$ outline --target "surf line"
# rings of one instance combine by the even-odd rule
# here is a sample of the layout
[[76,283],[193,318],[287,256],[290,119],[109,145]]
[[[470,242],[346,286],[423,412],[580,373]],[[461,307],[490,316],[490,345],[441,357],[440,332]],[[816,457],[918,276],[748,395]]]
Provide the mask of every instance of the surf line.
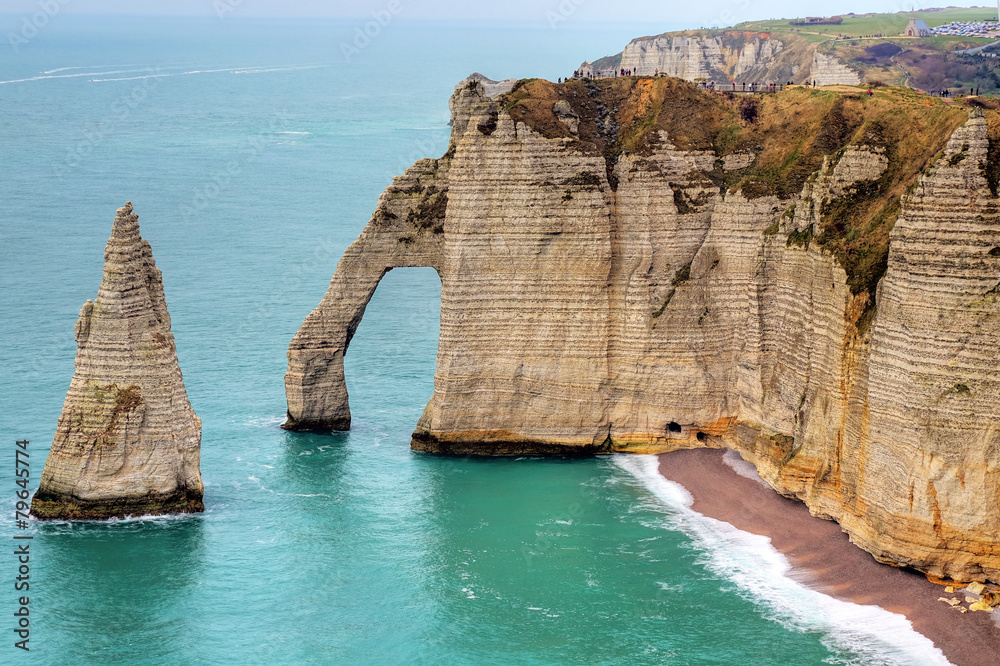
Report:
[[617,454],[613,456],[614,464],[635,479],[655,498],[658,510],[666,516],[665,528],[685,533],[704,557],[699,561],[712,573],[736,585],[746,598],[769,611],[768,617],[788,629],[803,632],[822,632],[824,645],[835,652],[846,651],[880,663],[892,663],[946,665],[950,663],[939,648],[928,638],[914,629],[912,623],[904,616],[873,605],[863,605],[841,600],[812,589],[788,576],[792,568],[786,557],[774,548],[769,538],[741,530],[725,522],[700,514],[692,509],[693,497],[684,487],[665,478],[659,472],[659,458],[653,455]]

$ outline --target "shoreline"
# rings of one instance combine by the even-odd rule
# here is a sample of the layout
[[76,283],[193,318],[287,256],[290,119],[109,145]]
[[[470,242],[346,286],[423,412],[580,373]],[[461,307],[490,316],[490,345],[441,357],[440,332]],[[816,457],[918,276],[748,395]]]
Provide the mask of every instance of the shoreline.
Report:
[[781,496],[758,477],[752,466],[739,458],[724,460],[726,449],[692,449],[658,455],[658,470],[663,477],[684,487],[693,498],[692,509],[701,514],[727,523],[740,530],[769,538],[773,547],[787,559],[791,567],[788,576],[807,587],[840,600],[862,605],[874,605],[906,617],[916,631],[931,640],[955,666],[1000,664],[1000,628],[994,620],[1000,613],[973,612],[961,613],[938,599],[944,597],[964,599],[965,592],[959,588],[954,594],[945,592],[945,586],[933,583],[920,573],[880,564],[869,554],[853,544],[837,523],[812,516],[803,502]]

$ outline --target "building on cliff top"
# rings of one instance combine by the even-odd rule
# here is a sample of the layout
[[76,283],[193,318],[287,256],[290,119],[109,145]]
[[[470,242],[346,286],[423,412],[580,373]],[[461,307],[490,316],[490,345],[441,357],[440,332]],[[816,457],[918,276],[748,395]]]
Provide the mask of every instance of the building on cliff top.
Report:
[[931,32],[925,21],[916,19],[911,14],[911,17],[906,28],[902,34],[904,36],[922,38],[931,36]]

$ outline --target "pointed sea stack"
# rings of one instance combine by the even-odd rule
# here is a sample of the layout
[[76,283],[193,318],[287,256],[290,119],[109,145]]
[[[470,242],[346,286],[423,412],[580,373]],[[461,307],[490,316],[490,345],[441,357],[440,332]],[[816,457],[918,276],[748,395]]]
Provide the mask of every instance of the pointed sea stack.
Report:
[[178,363],[159,269],[155,265],[149,243],[140,237],[138,218],[129,202],[117,212],[105,253],[104,275],[96,302],[88,300],[82,307],[76,327],[77,352],[75,370],[37,493],[32,500],[31,514],[40,519],[103,519],[133,515],[161,514],[203,511],[203,486],[199,475],[201,422],[189,403]]

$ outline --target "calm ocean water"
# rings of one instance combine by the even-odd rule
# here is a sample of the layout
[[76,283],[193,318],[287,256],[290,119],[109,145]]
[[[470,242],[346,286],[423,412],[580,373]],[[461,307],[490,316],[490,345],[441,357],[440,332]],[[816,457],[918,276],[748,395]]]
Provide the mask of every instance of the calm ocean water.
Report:
[[[583,60],[615,52],[631,37],[677,26],[591,28],[564,23],[558,29],[393,23],[348,63],[340,51],[359,23],[56,17],[16,53],[3,39],[0,61],[0,403],[3,407],[0,477],[0,537],[13,543],[14,441],[30,439],[33,485],[37,482],[73,370],[75,318],[83,301],[96,295],[114,210],[131,199],[163,275],[181,366],[192,405],[203,420],[202,459],[206,512],[199,516],[31,526],[30,654],[13,648],[15,556],[0,548],[0,663],[64,664],[389,663],[496,664],[778,664],[931,663],[926,644],[895,615],[829,600],[783,577],[784,562],[765,541],[690,512],[682,490],[658,478],[653,458],[473,460],[432,457],[409,451],[409,435],[432,391],[441,284],[433,270],[393,270],[380,285],[346,358],[355,428],[349,433],[319,435],[283,433],[285,351],[294,332],[321,297],[343,250],[362,230],[382,189],[416,158],[440,155],[447,146],[447,100],[456,82],[477,69],[490,77],[567,75]],[[0,35],[20,28],[21,17],[4,16]]]

